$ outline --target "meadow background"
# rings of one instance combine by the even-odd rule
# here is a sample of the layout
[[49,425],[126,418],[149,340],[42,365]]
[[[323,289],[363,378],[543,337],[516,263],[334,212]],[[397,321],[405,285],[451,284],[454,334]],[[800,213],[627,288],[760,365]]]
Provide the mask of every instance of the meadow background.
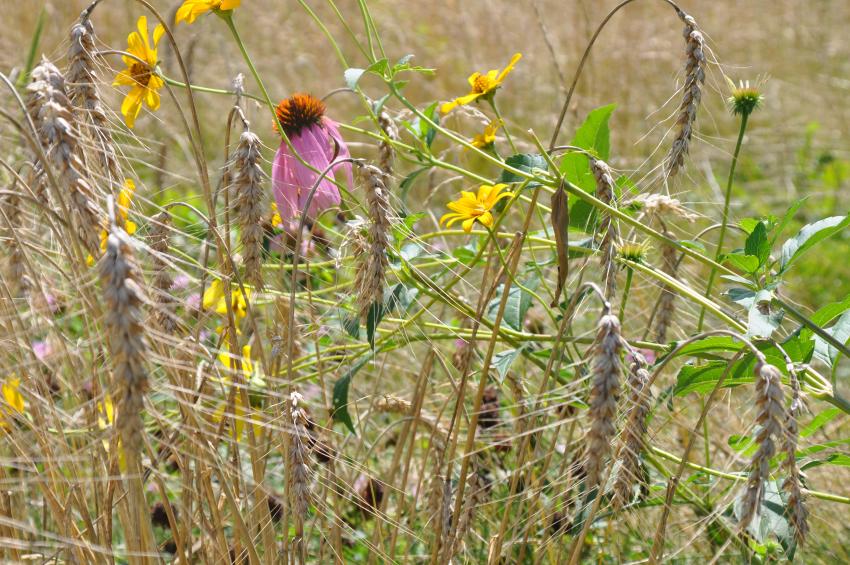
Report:
[[[707,39],[709,71],[690,155],[683,172],[669,186],[670,193],[705,220],[719,218],[725,181],[738,124],[727,108],[728,87],[719,71],[734,79],[763,84],[764,104],[751,118],[733,188],[732,219],[782,214],[793,201],[807,197],[788,232],[824,217],[845,214],[850,206],[850,38],[850,4],[842,0],[681,1],[682,8],[695,17]],[[417,64],[437,70],[432,76],[418,75],[405,92],[411,101],[420,106],[467,92],[466,77],[474,70],[501,68],[515,51],[524,55],[498,96],[501,110],[518,139],[529,127],[547,141],[582,52],[601,19],[617,2],[607,0],[371,1],[369,5],[390,60],[412,53]],[[590,110],[609,103],[618,105],[611,120],[611,167],[632,179],[639,192],[650,189],[644,175],[661,162],[669,147],[679,101],[683,56],[681,26],[662,2],[640,0],[614,17],[600,37],[578,85],[559,139],[565,144]],[[294,1],[244,0],[235,17],[273,100],[306,91],[321,96],[345,86],[342,65],[313,21]],[[140,115],[134,138],[119,133],[124,153],[148,189],[137,205],[147,217],[165,200],[199,198],[187,141],[172,103],[164,97],[161,111]],[[5,71],[23,66],[39,14],[44,9],[48,20],[38,51],[60,61],[68,49],[68,30],[89,0],[0,0],[0,13],[7,19],[0,33],[0,67]],[[850,238],[843,232],[802,259],[784,283],[783,294],[807,313],[850,295]],[[175,29],[194,84],[227,89],[236,74],[245,73],[249,92],[256,90],[242,60],[218,18],[207,17]],[[848,562],[850,553],[846,506],[818,501],[812,512],[812,538],[806,555],[814,562]],[[104,0],[93,17],[99,42],[122,49],[141,9],[131,0]],[[230,98],[198,93],[202,135],[214,178],[221,174],[223,120]],[[724,470],[744,466],[725,439],[753,428],[752,406],[735,412],[731,399],[711,424]],[[467,185],[443,174],[435,194],[418,184],[408,202],[420,203],[434,229],[446,202]],[[364,396],[388,392],[410,397],[409,358],[401,356],[388,361],[389,379],[363,380]],[[367,66],[339,17],[324,1],[309,2],[340,44],[351,68]],[[635,308],[623,326],[638,337],[651,313],[658,286],[636,275]],[[689,439],[673,421],[693,422],[700,405],[683,403],[659,425],[654,439],[678,449]],[[850,498],[847,470],[825,466],[810,469],[808,476],[816,488]],[[277,143],[266,108],[248,100],[245,112],[267,147],[267,161]],[[328,115],[348,124],[364,113],[360,100],[341,92],[328,100]],[[101,70],[102,91],[117,131],[122,92],[108,85],[113,71]],[[692,525],[704,523],[683,512],[672,525],[676,543],[686,553]],[[356,1],[337,1],[343,19],[363,41]],[[480,130],[481,121],[449,115],[444,124],[471,137]],[[354,156],[376,157],[374,141],[345,133]],[[846,416],[818,431],[818,441],[847,437]],[[677,330],[691,330],[699,310],[692,304],[682,304]],[[177,77],[173,54],[164,41],[159,54],[170,76]],[[837,369],[837,391],[850,396],[846,361]],[[650,538],[655,528],[632,521],[628,528],[633,538]],[[700,289],[703,272],[691,266],[680,276]],[[181,1],[158,0],[157,7],[172,14]],[[162,385],[158,402],[168,405],[170,392]],[[454,154],[472,169],[477,163],[463,154]],[[366,90],[378,83],[365,76],[361,85]],[[579,325],[589,336],[594,320]],[[440,401],[452,393],[446,386],[439,390]],[[497,520],[499,512],[489,509],[486,520]],[[742,246],[743,239],[734,235],[731,247]],[[520,149],[535,150],[529,142],[520,140]]]

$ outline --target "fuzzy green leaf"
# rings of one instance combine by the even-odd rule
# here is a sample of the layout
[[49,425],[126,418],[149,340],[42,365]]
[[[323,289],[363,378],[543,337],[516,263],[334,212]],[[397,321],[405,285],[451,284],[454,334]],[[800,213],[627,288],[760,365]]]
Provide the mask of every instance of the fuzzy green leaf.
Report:
[[821,241],[828,238],[844,229],[850,222],[850,215],[846,216],[837,216],[826,218],[803,227],[798,234],[784,243],[782,248],[780,264],[780,273],[785,271],[806,252]]

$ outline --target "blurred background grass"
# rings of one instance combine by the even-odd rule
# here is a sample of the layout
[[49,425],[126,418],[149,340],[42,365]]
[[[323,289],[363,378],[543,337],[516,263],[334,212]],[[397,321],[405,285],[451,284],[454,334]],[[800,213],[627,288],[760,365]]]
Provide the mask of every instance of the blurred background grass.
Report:
[[[751,120],[734,191],[733,217],[782,213],[788,204],[806,194],[810,198],[798,217],[800,224],[847,211],[848,198],[844,193],[850,171],[847,133],[850,129],[850,39],[844,31],[850,24],[850,4],[844,0],[763,0],[681,1],[682,7],[694,16],[708,38],[712,65],[688,170],[670,189],[696,210],[717,218],[722,199],[718,185],[724,182],[737,125],[724,106],[727,88],[720,70],[736,81],[770,77],[765,86],[765,105]],[[389,59],[413,53],[417,64],[438,69],[432,77],[417,77],[406,92],[417,104],[450,98],[466,91],[466,77],[473,71],[502,67],[516,50],[525,55],[498,98],[502,111],[515,133],[533,128],[543,140],[550,137],[568,83],[596,26],[617,2],[610,0],[540,0],[469,2],[454,0],[427,2],[377,0],[370,2]],[[662,1],[640,0],[620,12],[603,32],[580,81],[562,133],[563,143],[590,109],[610,102],[618,105],[612,121],[612,165],[638,182],[645,172],[660,162],[669,144],[668,134],[678,100],[674,92],[682,77],[683,47],[682,24]],[[236,16],[250,51],[275,99],[303,90],[321,95],[344,85],[342,64],[317,26],[295,0],[244,0]],[[67,47],[67,31],[89,0],[0,0],[7,22],[0,37],[0,65],[6,72],[23,65],[40,10],[44,9],[48,20],[39,51],[61,60]],[[246,71],[223,25],[211,16],[190,25],[175,30],[194,83],[228,89],[234,75]],[[812,307],[850,293],[850,262],[843,260],[850,247],[842,240],[799,267],[787,289]],[[166,100],[162,111],[138,122],[137,134],[148,143],[137,164],[156,169],[158,155],[185,150],[172,102]],[[121,49],[143,7],[133,0],[104,0],[94,18],[97,35],[108,46]],[[328,1],[307,1],[340,44],[350,66],[366,66],[366,61]],[[230,102],[220,96],[200,94],[203,128],[210,132],[223,130],[223,112]],[[330,114],[339,121],[352,122],[362,111],[354,97],[339,95],[330,100]],[[356,1],[342,0],[335,4],[359,41],[366,41]],[[173,56],[165,46],[159,50],[166,74],[179,77]],[[180,0],[157,0],[155,6],[171,19]],[[156,128],[169,132],[175,143],[143,137]],[[184,178],[159,179],[162,186],[191,180],[190,169]],[[273,145],[272,128],[259,128],[268,144]],[[377,98],[382,94],[375,84],[366,83],[367,92]],[[251,113],[262,124],[267,118],[258,107]],[[120,104],[118,92],[109,100],[114,111]],[[823,273],[823,264],[834,265],[834,274]],[[220,147],[209,147],[213,155],[221,155]]]

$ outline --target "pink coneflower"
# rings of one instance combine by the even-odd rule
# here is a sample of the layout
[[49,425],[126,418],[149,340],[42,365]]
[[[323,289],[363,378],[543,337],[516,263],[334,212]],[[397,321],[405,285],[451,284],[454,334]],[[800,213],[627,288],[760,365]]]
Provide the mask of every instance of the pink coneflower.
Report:
[[[274,195],[281,218],[285,221],[299,215],[304,208],[311,189],[319,174],[304,165],[293,152],[315,169],[322,172],[335,160],[349,158],[350,154],[335,122],[324,115],[326,107],[320,100],[309,94],[297,94],[280,102],[276,110],[277,118],[292,146],[283,141],[276,154],[272,169]],[[325,209],[339,205],[341,201],[339,190],[335,183],[335,172],[341,169],[345,170],[349,183],[353,185],[351,163],[345,162],[332,169],[322,180],[306,212],[308,217],[314,218]]]

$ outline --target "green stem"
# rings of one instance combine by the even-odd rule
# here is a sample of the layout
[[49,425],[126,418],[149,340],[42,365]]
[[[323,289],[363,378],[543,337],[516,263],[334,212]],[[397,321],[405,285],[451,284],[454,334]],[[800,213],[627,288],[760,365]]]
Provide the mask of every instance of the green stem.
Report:
[[622,298],[620,307],[619,312],[619,319],[622,320],[624,319],[624,314],[630,289],[633,277],[633,269],[627,266],[626,269],[626,279],[625,286],[623,290]]
[[488,96],[488,101],[492,108],[496,117],[502,125],[502,129],[509,144],[514,154],[520,153],[519,152],[510,134],[508,126],[504,120],[499,110],[495,100],[495,95]]
[[[168,77],[159,72],[159,76],[168,84],[175,87],[192,89],[191,91],[231,96],[235,96],[240,93],[235,92],[237,91],[200,86],[192,84],[188,84]],[[261,102],[265,102],[265,99],[255,95],[242,91],[241,96]]]
[[[732,185],[737,164],[748,122],[749,114],[745,112],[742,116],[738,137],[731,164],[724,197],[724,205],[715,258],[715,262],[719,262],[723,251],[723,247],[728,224]],[[705,296],[710,297],[716,275],[716,270],[712,266],[709,276]],[[697,328],[697,332],[702,331],[706,309],[701,309]]]

